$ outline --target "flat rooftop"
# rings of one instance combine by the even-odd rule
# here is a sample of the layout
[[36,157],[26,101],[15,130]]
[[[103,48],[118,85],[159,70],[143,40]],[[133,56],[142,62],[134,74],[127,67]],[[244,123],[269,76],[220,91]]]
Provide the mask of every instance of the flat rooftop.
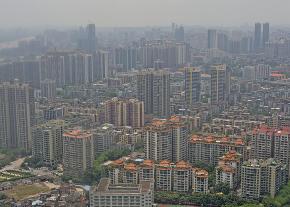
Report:
[[128,194],[138,194],[147,192],[151,190],[151,185],[150,181],[140,181],[140,184],[131,184],[125,183],[115,184],[111,184],[109,178],[102,178],[99,183],[93,190],[95,192],[100,193],[111,194],[109,193]]

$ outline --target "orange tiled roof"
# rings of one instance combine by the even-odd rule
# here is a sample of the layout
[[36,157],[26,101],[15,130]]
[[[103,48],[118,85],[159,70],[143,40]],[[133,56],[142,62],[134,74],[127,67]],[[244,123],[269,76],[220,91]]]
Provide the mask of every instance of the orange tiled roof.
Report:
[[132,163],[129,163],[125,165],[124,168],[125,170],[132,171],[136,171],[137,169],[137,168],[136,164]]
[[195,173],[195,176],[203,178],[207,178],[208,176],[208,172],[206,170],[198,168],[193,168],[193,172]]
[[84,138],[92,136],[92,134],[86,131],[77,130],[73,130],[69,132],[66,132],[62,135],[66,137],[77,138]]
[[142,164],[141,165],[149,167],[153,167],[154,163],[154,161],[152,160],[144,160]]
[[165,167],[166,168],[170,167],[171,162],[167,160],[163,160],[159,162],[159,166],[161,167]]
[[234,173],[235,172],[235,168],[232,167],[228,165],[221,165],[217,167],[219,167],[219,170],[220,168],[223,172],[230,173]]
[[120,165],[124,164],[124,161],[120,159],[113,161],[113,163],[111,164]]
[[220,160],[229,161],[239,161],[239,155],[236,151],[232,150],[228,152],[226,154],[220,158]]
[[180,161],[176,163],[176,168],[183,169],[190,169],[191,167],[191,166],[188,162],[184,161]]

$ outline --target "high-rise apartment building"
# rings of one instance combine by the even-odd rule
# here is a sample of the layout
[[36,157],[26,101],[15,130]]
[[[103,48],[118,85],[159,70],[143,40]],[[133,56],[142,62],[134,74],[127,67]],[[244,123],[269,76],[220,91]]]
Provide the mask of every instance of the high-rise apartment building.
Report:
[[111,75],[109,69],[109,53],[106,51],[97,51],[94,55],[94,67],[93,74],[94,80],[102,80],[109,77]]
[[286,127],[281,128],[277,129],[268,127],[263,125],[258,128],[254,129],[250,135],[251,139],[251,147],[252,151],[251,152],[252,158],[259,159],[264,159],[273,158],[278,161],[279,161],[289,166],[290,160],[290,151],[289,153],[290,141],[289,139],[290,135],[290,128]]
[[132,69],[137,67],[137,54],[138,56],[137,48],[135,47],[119,47],[114,50],[114,62],[115,66],[123,72],[126,72],[131,70]]
[[242,197],[249,199],[258,199],[262,196],[267,196],[269,193],[271,197],[274,197],[280,189],[282,185],[286,184],[286,165],[283,164],[272,159],[265,160],[249,160],[244,163],[241,168],[241,193]]
[[52,99],[56,97],[56,84],[55,80],[49,80],[47,79],[40,82],[40,84],[41,96],[46,98],[48,99]]
[[230,72],[226,65],[219,65],[215,66],[212,66],[210,74],[211,74],[211,104],[218,104],[225,103],[229,100],[228,99],[230,92]]
[[83,175],[86,171],[92,169],[93,165],[94,157],[94,143],[93,136],[90,132],[78,130],[72,130],[74,131],[66,132],[63,135],[63,159],[64,175],[67,176],[71,177],[78,178]]
[[226,154],[219,158],[218,165],[216,168],[216,186],[220,183],[227,183],[231,189],[235,189],[239,185],[240,181],[240,177],[242,161],[242,156],[236,152],[234,151],[230,151],[226,153],[224,153]]
[[4,148],[22,148],[28,151],[31,149],[32,140],[31,131],[31,126],[33,126],[34,122],[35,107],[34,104],[34,96],[33,89],[26,84],[21,84],[16,82],[14,83],[4,83],[0,84],[0,146]]
[[188,162],[182,160],[175,163],[168,160],[162,160],[156,163],[152,160],[145,160],[140,163],[125,162],[122,160],[115,160],[110,163],[108,167],[109,177],[112,184],[125,183],[139,183],[142,181],[154,181],[155,186],[154,186],[156,190],[167,191],[181,192],[185,193],[193,191],[193,192],[206,193],[208,192],[208,172],[205,170],[197,168],[193,168]]
[[192,106],[197,103],[200,102],[201,84],[201,73],[199,69],[197,68],[185,68],[185,100],[188,107]]
[[141,71],[137,74],[137,96],[139,100],[144,102],[144,112],[147,114],[152,114],[158,117],[168,117],[170,114],[170,76],[168,72],[163,70],[146,69]]
[[138,101],[137,99],[123,99],[123,100],[116,98],[111,99],[105,102],[105,112],[106,122],[112,124],[116,126],[123,126],[140,127],[144,126],[144,105],[142,101]]
[[208,49],[212,49],[217,48],[218,44],[217,46],[217,31],[212,29],[209,29],[208,32]]
[[174,33],[175,39],[178,43],[179,42],[184,42],[185,38],[184,27],[182,26],[178,27],[176,27],[175,30],[175,35]]
[[233,150],[242,155],[243,161],[246,156],[246,148],[245,144],[242,139],[236,139],[232,140],[229,138],[225,137],[221,138],[222,137],[205,136],[201,136],[193,135],[190,141],[189,142],[189,153],[188,158],[189,156],[189,162],[194,165],[201,161],[207,163],[211,165],[216,166],[218,163],[219,158],[223,156],[226,153],[232,150]]
[[40,86],[41,75],[40,72],[40,64],[38,60],[35,60],[31,61],[18,61],[0,64],[0,82],[7,82],[12,81],[15,79],[17,79],[23,83],[27,83],[28,84],[34,88],[39,88]]
[[274,143],[273,136],[275,129],[265,126],[261,126],[261,127],[254,129],[251,135],[251,147],[252,153],[251,151],[252,158],[259,159],[267,159],[273,157],[272,151],[274,148]]
[[263,26],[263,34],[262,38],[263,48],[265,48],[267,42],[269,42],[270,38],[270,28],[269,23],[264,23]]
[[63,148],[63,137],[64,125],[64,121],[60,120],[51,120],[44,124],[33,127],[32,132],[32,153],[34,157],[39,158],[43,161],[44,164],[52,166],[56,166],[58,163],[62,162]]
[[262,39],[261,40],[262,36],[262,30],[261,23],[255,23],[254,39],[254,47],[255,51],[259,51],[261,49]]
[[94,59],[93,55],[79,52],[52,52],[45,55],[41,56],[40,60],[41,66],[41,80],[49,79],[56,81],[56,87],[62,87],[69,84],[72,85],[89,83],[94,81],[95,76],[94,76],[96,68],[95,69]]
[[88,24],[86,28],[87,36],[87,51],[92,54],[96,51],[96,43],[97,45],[96,37],[95,24]]
[[197,168],[193,168],[192,171],[192,192],[195,193],[205,193],[205,194],[209,192],[208,185],[208,172],[206,170]]
[[185,121],[180,118],[182,117],[174,116],[169,119],[165,120],[156,119],[144,129],[143,138],[145,146],[145,150],[146,158],[158,161],[163,160],[169,160],[174,162],[182,160],[187,160],[187,148],[188,142],[187,138],[189,129]]
[[112,149],[114,141],[115,135],[115,131],[113,125],[109,124],[104,124],[102,126],[92,130],[91,133],[92,131],[94,142],[94,152],[96,156],[108,150]]
[[191,188],[192,178],[192,167],[188,162],[184,161],[180,161],[176,163],[175,168],[173,168],[173,191],[176,192],[190,192]]
[[[156,41],[149,41],[144,44],[139,48],[138,49],[138,62],[145,68],[154,68],[154,65],[162,65],[162,67],[167,68],[171,68],[184,67],[184,65],[188,59],[189,53],[188,47],[186,43],[173,41],[162,40],[158,40]],[[157,63],[159,64],[154,64]]]
[[172,183],[173,177],[173,173],[172,168],[174,167],[170,165],[170,161],[166,160],[162,160],[156,165],[155,170],[156,168],[156,176],[155,185],[156,190],[165,191],[172,191],[173,185],[173,181]]

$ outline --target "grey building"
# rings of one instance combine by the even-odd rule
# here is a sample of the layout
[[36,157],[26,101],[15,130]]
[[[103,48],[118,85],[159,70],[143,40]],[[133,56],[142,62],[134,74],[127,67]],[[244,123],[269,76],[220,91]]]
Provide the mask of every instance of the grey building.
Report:
[[31,127],[34,123],[35,110],[33,93],[33,89],[26,84],[21,84],[16,82],[14,83],[6,83],[0,84],[0,142],[0,146],[4,148],[22,148],[26,150],[26,151],[30,151],[32,138],[31,135]]

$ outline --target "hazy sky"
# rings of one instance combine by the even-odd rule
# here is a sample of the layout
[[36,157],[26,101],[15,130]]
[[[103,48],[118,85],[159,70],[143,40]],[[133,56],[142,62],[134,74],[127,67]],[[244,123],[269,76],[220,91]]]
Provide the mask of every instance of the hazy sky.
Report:
[[290,15],[290,0],[0,0],[0,27],[6,27],[54,25],[64,25],[73,26],[90,23],[94,23],[98,26],[139,26],[168,25],[172,22],[188,25],[209,25],[226,26],[241,25],[245,23],[252,24],[257,21],[265,22],[268,21],[272,24],[285,24],[289,25]]

